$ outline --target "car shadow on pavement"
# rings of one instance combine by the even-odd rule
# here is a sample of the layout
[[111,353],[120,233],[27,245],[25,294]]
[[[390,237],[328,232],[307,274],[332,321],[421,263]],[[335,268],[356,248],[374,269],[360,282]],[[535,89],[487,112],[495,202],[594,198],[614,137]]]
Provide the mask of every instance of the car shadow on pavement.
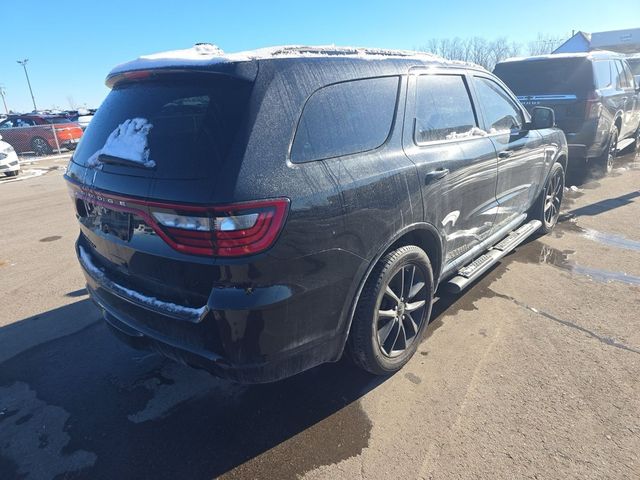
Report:
[[[346,361],[321,366],[286,380],[266,385],[243,386],[215,378],[205,372],[183,366],[151,353],[136,351],[121,343],[111,334],[88,298],[0,328],[0,350],[13,346],[15,354],[5,355],[0,363],[0,478],[58,478],[213,478],[228,472],[228,477],[248,477],[293,478],[321,465],[335,463],[359,453],[367,446],[372,424],[357,400],[386,380],[360,371]],[[75,324],[75,332],[61,336],[69,324]]]

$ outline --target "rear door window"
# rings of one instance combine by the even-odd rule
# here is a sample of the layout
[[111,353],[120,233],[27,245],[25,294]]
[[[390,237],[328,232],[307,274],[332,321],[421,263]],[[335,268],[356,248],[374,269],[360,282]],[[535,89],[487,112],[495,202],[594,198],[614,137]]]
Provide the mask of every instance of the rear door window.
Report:
[[300,163],[363,152],[378,148],[385,142],[390,132],[396,107],[399,84],[399,77],[394,76],[351,81],[330,85],[320,89],[311,96],[304,107],[295,135],[291,150],[291,162]]
[[415,142],[419,145],[427,142],[449,140],[471,136],[478,125],[465,79],[460,75],[421,75],[417,77],[416,102],[416,113],[414,135]]
[[618,88],[626,89],[631,87],[632,85],[628,78],[623,66],[622,62],[619,60],[615,60],[615,64],[617,73],[617,79],[616,84]]
[[[73,157],[73,161],[82,165],[91,165],[100,153],[122,152],[127,157],[129,149],[145,150],[152,168],[106,164],[100,166],[105,172],[138,176],[152,176],[156,178],[177,179],[197,178],[220,167],[226,159],[246,112],[251,86],[249,82],[215,74],[166,74],[153,80],[130,83],[115,87],[108,96],[91,121]],[[123,140],[118,145],[113,143],[116,136]]]
[[489,133],[494,133],[504,131],[518,130],[522,128],[524,121],[521,110],[502,87],[492,80],[482,77],[474,77],[474,81],[479,103],[483,111]]
[[610,86],[612,82],[611,67],[611,62],[607,60],[602,60],[600,61],[596,61],[593,63],[594,67],[594,71],[597,89],[602,89],[606,88]]

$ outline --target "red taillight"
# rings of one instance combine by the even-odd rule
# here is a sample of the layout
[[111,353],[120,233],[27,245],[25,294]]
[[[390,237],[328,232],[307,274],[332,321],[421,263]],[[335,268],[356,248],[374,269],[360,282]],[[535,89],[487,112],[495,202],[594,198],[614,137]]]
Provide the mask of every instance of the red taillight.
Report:
[[602,105],[600,96],[596,92],[590,91],[586,99],[585,114],[585,118],[590,119],[597,118],[600,116],[602,109]]
[[237,204],[221,207],[184,207],[155,203],[149,204],[151,217],[158,233],[164,233],[165,239],[176,250],[189,254],[231,257],[250,255],[262,252],[271,247],[281,231],[289,205],[288,199],[275,199]]

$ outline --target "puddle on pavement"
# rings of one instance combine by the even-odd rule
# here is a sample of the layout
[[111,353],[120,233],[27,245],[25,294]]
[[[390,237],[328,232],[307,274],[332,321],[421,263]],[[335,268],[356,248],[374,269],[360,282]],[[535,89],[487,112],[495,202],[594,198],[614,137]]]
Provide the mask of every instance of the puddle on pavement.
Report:
[[572,250],[560,250],[556,249],[537,241],[534,241],[519,248],[513,256],[514,261],[522,263],[545,264],[579,275],[586,276],[600,283],[609,283],[614,281],[624,283],[630,285],[640,285],[640,277],[630,275],[624,272],[617,272],[580,265],[568,258],[576,252]]

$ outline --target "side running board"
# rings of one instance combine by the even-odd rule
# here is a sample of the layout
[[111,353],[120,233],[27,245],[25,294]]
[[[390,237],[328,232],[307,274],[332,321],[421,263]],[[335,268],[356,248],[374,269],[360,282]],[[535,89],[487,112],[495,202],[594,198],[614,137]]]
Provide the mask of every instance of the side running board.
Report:
[[453,293],[459,293],[476,280],[487,271],[502,258],[514,249],[541,227],[542,223],[538,220],[532,220],[513,231],[502,240],[491,248],[485,253],[469,264],[459,270],[456,276],[455,276],[446,283],[447,290]]

